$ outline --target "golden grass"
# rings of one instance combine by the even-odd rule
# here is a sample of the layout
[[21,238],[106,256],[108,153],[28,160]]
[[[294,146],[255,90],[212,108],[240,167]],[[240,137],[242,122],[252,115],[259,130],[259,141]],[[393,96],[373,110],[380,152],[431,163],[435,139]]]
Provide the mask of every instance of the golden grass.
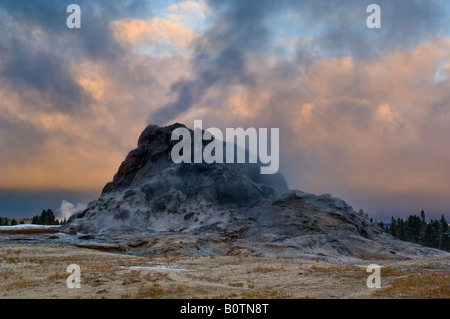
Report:
[[22,278],[24,279],[15,280],[7,284],[5,287],[6,290],[16,289],[20,289],[27,288],[39,285],[41,282],[42,284],[42,280],[38,280],[32,279]]
[[92,287],[97,287],[102,285],[106,283],[108,281],[101,279],[97,278],[93,280],[92,279],[91,286]]
[[46,280],[51,280],[55,281],[63,279],[68,279],[66,278],[70,275],[67,273],[61,272],[57,270],[52,274],[47,276]]
[[185,288],[180,285],[173,287],[164,287],[160,284],[156,282],[152,283],[154,284],[148,285],[142,285],[138,290],[135,298],[140,299],[150,298],[153,299],[159,299],[164,297],[167,298],[175,298],[179,297],[179,295],[185,291]]
[[137,270],[132,270],[127,273],[121,276],[124,278],[122,284],[124,285],[138,282],[142,281],[140,279],[141,275],[141,271]]
[[248,271],[248,273],[254,273],[252,272],[262,273],[266,273],[276,271],[280,271],[284,270],[284,267],[273,267],[267,266],[257,265],[257,267],[253,268],[254,269]]
[[241,293],[241,297],[244,299],[285,299],[290,297],[290,294],[286,293],[282,288],[278,288],[266,287],[260,290],[246,290]]
[[172,280],[169,273],[163,272],[158,272],[153,275],[157,278],[168,280]]
[[[411,265],[407,263],[395,263],[388,267],[381,266],[382,288],[367,292],[365,282],[369,274],[364,266],[340,264],[336,265],[320,262],[281,259],[208,256],[183,257],[179,256],[155,257],[141,257],[99,253],[63,247],[45,248],[45,254],[39,253],[27,246],[0,249],[0,297],[23,296],[34,299],[33,291],[39,291],[39,296],[73,297],[67,289],[64,281],[70,274],[65,272],[68,264],[77,264],[81,267],[82,286],[88,289],[76,298],[241,298],[250,299],[317,298],[359,296],[359,292],[378,298],[450,298],[448,265],[443,261],[437,263],[433,260]],[[187,272],[154,271],[144,268],[152,265],[165,265],[188,268]],[[303,287],[301,291],[294,287]]]
[[395,279],[389,287],[383,288],[374,292],[375,295],[388,297],[401,298],[417,298],[448,299],[450,298],[450,273],[447,272],[443,273],[435,273],[413,274]]
[[380,270],[381,278],[383,278],[383,276],[400,276],[404,275],[404,272],[398,269],[397,269],[390,267],[381,267]]
[[3,260],[7,263],[11,264],[15,264],[19,262],[20,262],[20,258],[16,256],[5,256],[7,257],[3,257]]
[[305,271],[304,274],[318,274],[321,276],[330,276],[341,277],[362,278],[368,276],[366,269],[359,267],[355,266],[343,265],[330,265],[325,267],[313,265],[310,269]]
[[11,278],[13,278],[18,276],[21,275],[15,272],[16,271],[8,270],[9,269],[0,271],[0,278],[2,278],[4,282],[5,281]]
[[153,274],[149,272],[147,273],[144,275],[143,274],[143,279],[147,281],[155,281],[155,279],[153,275],[151,275]]
[[30,264],[37,263],[41,265],[48,262],[47,261],[44,257],[26,257],[21,259],[22,262],[26,262]]

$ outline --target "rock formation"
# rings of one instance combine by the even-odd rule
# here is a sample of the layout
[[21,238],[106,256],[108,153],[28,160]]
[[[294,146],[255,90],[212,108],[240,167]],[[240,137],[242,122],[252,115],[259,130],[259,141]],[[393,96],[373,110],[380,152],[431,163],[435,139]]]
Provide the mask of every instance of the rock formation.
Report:
[[298,191],[289,191],[281,174],[261,175],[258,164],[174,164],[169,155],[176,141],[171,141],[171,133],[176,127],[185,127],[179,123],[166,127],[148,126],[139,137],[137,148],[129,153],[111,182],[105,186],[100,197],[89,204],[85,210],[74,215],[63,228],[64,232],[136,254],[167,254],[174,253],[188,255],[221,254],[250,254],[268,256],[290,256],[343,260],[350,259],[410,258],[446,254],[439,251],[400,241],[385,233],[376,225],[357,213],[341,199],[326,195],[319,196]]

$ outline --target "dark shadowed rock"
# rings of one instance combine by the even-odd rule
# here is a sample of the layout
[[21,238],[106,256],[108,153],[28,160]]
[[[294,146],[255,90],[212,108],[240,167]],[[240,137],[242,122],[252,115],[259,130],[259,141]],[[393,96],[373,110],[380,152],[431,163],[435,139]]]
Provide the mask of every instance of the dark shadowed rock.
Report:
[[170,153],[172,148],[176,141],[171,141],[171,132],[177,128],[186,126],[179,124],[175,124],[163,128],[153,125],[149,125],[141,134],[138,140],[138,147],[130,152],[120,166],[118,171],[115,175],[112,182],[108,183],[103,189],[102,194],[115,191],[130,186],[134,181],[138,181],[150,175],[155,174],[171,165]]

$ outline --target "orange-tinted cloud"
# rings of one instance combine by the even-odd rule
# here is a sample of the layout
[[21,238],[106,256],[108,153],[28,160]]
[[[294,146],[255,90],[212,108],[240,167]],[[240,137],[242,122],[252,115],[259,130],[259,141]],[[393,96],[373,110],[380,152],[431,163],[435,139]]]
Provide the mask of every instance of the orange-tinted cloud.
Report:
[[137,45],[165,45],[165,41],[172,45],[184,48],[189,47],[194,39],[195,34],[193,30],[181,23],[158,17],[153,17],[147,20],[143,20],[127,18],[115,21],[112,22],[111,27],[115,36],[120,42]]
[[[239,89],[239,93],[233,93],[234,87],[225,93],[216,91],[217,100],[210,97],[206,100],[216,103],[209,113],[203,112],[204,126],[233,127],[239,126],[280,127],[282,140],[280,141],[286,170],[281,167],[291,186],[317,192],[331,192],[351,197],[350,193],[362,188],[375,194],[430,194],[434,201],[437,196],[442,201],[450,190],[450,172],[445,164],[450,158],[450,150],[447,146],[450,135],[450,109],[449,80],[434,81],[437,65],[446,65],[450,60],[450,39],[440,39],[411,48],[397,51],[368,60],[361,60],[349,57],[317,59],[307,66],[299,65],[288,82],[276,73],[277,64],[272,62],[273,56],[266,57],[271,68],[264,69],[248,66],[256,80],[253,86]],[[196,106],[180,118],[189,125],[198,114]],[[220,96],[229,96],[220,103]],[[297,166],[297,173],[291,171]]]
[[[153,57],[131,54],[117,61],[115,68],[107,63],[94,63],[87,60],[79,64],[73,64],[71,72],[74,82],[79,84],[86,95],[90,97],[89,104],[79,105],[79,109],[72,113],[64,112],[52,107],[45,107],[53,102],[36,90],[25,90],[18,94],[9,88],[5,79],[1,80],[5,85],[0,86],[0,118],[2,125],[0,137],[1,157],[2,163],[0,185],[0,189],[66,189],[98,192],[113,176],[121,162],[129,151],[135,147],[140,132],[145,128],[148,113],[167,103],[170,84],[189,71],[187,61],[181,57]],[[132,71],[133,77],[128,79]]]

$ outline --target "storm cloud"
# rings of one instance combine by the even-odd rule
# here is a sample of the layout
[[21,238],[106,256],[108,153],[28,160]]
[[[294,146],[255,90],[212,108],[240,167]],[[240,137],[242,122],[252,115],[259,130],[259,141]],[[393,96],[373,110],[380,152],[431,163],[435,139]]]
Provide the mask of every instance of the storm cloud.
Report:
[[[297,58],[292,61],[290,66],[284,65],[284,69],[293,68],[300,63],[305,64],[322,57],[349,56],[363,60],[367,60],[390,50],[408,47],[435,36],[443,27],[444,17],[438,1],[411,1],[407,0],[389,1],[377,1],[382,8],[383,26],[380,30],[369,30],[366,25],[367,14],[366,9],[371,2],[350,0],[338,1],[255,0],[245,1],[234,0],[230,1],[220,1],[210,0],[208,3],[216,15],[212,24],[197,42],[194,55],[193,64],[195,75],[193,79],[178,82],[173,85],[171,93],[178,97],[150,117],[149,123],[163,123],[173,119],[177,114],[187,111],[192,105],[199,104],[210,88],[219,87],[223,90],[230,86],[237,86],[253,87],[255,75],[248,71],[247,60],[257,58],[256,53],[283,50],[276,41],[280,35],[277,24],[293,24],[283,35],[286,39],[300,37],[314,37],[306,42],[290,43],[289,49],[296,52]],[[220,105],[222,101],[214,101],[211,106]],[[261,59],[262,68],[267,67]]]
[[66,21],[67,17],[66,8],[72,1],[1,1],[0,6],[0,27],[3,31],[0,37],[1,59],[1,70],[0,74],[10,82],[11,88],[19,91],[34,90],[41,94],[51,96],[45,106],[72,111],[89,103],[88,96],[84,93],[82,88],[72,77],[71,68],[75,63],[80,62],[84,59],[107,61],[114,64],[114,59],[124,55],[126,51],[115,41],[109,29],[109,22],[124,14],[132,14],[149,9],[140,1],[78,1],[82,9],[83,32],[66,28]]

